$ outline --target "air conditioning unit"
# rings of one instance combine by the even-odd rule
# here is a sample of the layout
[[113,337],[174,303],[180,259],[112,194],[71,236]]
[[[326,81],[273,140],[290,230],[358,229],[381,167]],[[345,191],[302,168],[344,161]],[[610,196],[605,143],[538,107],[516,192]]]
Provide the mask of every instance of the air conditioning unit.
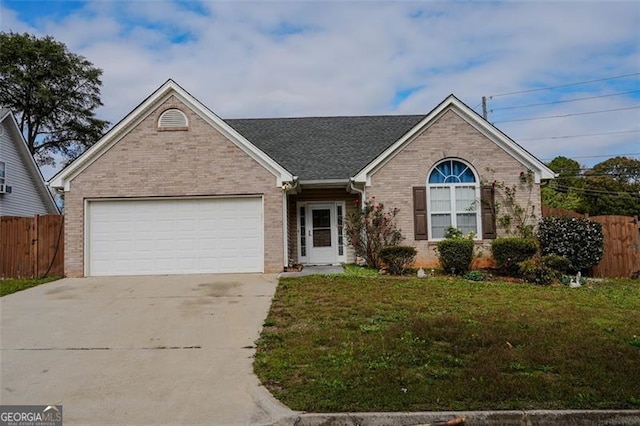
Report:
[[0,194],[11,193],[12,191],[12,187],[8,185],[4,184],[0,184]]

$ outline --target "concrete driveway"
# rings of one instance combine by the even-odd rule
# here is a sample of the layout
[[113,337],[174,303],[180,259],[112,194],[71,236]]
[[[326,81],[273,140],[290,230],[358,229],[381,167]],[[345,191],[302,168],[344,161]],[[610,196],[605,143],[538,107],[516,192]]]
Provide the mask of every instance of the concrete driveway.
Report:
[[209,275],[65,279],[0,298],[1,338],[0,404],[63,404],[64,424],[214,424],[218,425],[271,424],[293,413],[274,400],[252,373],[254,345],[268,311],[277,281],[276,275]]

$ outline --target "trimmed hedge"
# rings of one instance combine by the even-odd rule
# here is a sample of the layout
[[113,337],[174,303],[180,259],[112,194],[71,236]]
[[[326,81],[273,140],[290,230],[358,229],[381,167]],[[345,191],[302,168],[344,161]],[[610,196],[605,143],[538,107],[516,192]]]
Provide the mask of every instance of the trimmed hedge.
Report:
[[457,238],[453,239],[447,239],[437,242],[437,249],[441,265],[444,271],[451,274],[464,275],[469,271],[473,259],[474,245],[474,241],[466,238]]
[[413,263],[417,252],[414,247],[406,246],[387,246],[382,249],[380,253],[380,257],[386,265],[389,273],[393,275],[401,275],[409,270]]
[[538,236],[543,256],[552,254],[563,256],[569,260],[571,264],[570,272],[575,273],[586,269],[597,264],[602,259],[604,240],[601,224],[584,218],[556,217],[546,217],[539,223]]
[[502,271],[511,275],[519,276],[520,272],[520,268],[519,264],[532,258],[537,252],[538,248],[535,240],[531,238],[523,238],[512,237],[508,238],[500,238],[493,240],[491,247],[492,253],[498,267]]

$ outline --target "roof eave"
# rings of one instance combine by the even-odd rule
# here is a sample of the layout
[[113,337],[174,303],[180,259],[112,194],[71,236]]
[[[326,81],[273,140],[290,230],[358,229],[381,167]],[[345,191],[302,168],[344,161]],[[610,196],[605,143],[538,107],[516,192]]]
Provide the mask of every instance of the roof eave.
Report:
[[228,138],[241,149],[273,174],[276,178],[276,186],[280,186],[283,181],[293,181],[293,174],[259,149],[236,131],[194,97],[187,92],[173,80],[170,79],[148,97],[107,133],[96,143],[67,167],[50,179],[49,186],[67,191],[71,188],[69,182],[118,141],[132,128],[143,119],[147,117],[155,107],[171,95],[175,95],[201,117]]
[[305,186],[310,187],[339,187],[344,186],[348,184],[350,180],[348,177],[343,179],[326,179],[304,180],[299,180],[300,186],[305,187]]
[[371,185],[371,175],[380,168],[405,146],[412,138],[424,131],[448,110],[453,110],[470,124],[528,168],[534,172],[536,184],[545,179],[551,179],[555,178],[555,173],[534,156],[501,131],[481,117],[474,111],[452,94],[451,94],[437,106],[422,120],[408,132],[395,142],[375,159],[357,173],[352,179],[356,182],[363,183],[367,185]]

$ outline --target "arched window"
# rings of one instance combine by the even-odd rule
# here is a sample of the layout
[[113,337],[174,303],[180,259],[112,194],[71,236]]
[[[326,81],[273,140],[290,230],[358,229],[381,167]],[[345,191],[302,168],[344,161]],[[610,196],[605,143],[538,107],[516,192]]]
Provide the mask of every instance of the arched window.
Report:
[[444,238],[446,231],[449,227],[459,228],[465,235],[473,231],[477,237],[481,236],[480,223],[480,211],[479,207],[480,193],[479,183],[475,173],[469,165],[460,160],[447,159],[439,163],[432,169],[427,181],[428,189],[427,193],[429,210],[429,225],[431,238],[436,239]]

